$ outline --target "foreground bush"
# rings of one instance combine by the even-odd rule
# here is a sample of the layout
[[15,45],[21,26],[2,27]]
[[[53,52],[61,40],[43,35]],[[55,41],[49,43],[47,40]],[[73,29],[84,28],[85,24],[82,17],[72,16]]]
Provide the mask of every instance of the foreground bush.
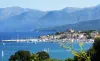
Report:
[[73,61],[73,59],[71,58],[69,58],[64,61]]
[[30,59],[31,55],[29,51],[19,51],[17,52],[13,55],[10,57],[9,61],[30,61]]
[[49,54],[46,52],[42,51],[35,54],[38,56],[39,60],[45,60],[50,58]]
[[48,59],[48,61],[51,61],[49,54],[46,52],[42,51],[35,54],[30,54],[30,52],[28,51],[19,51],[17,52],[13,55],[10,56],[9,61],[44,61]]
[[43,61],[48,59],[49,61],[50,57],[49,54],[46,52],[42,51],[35,54],[32,54],[31,57],[32,58],[29,60],[33,61],[31,60],[38,61]]
[[42,61],[62,61],[64,60],[52,59],[47,59],[45,60]]
[[93,43],[93,47],[95,51],[95,52],[96,53],[92,54],[91,59],[91,61],[100,61],[100,38],[98,38],[100,37],[96,38],[94,44]]

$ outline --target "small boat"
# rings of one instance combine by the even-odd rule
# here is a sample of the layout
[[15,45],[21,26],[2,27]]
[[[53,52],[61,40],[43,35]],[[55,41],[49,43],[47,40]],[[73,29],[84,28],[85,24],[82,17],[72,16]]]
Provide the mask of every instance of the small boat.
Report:
[[33,44],[38,44],[36,42]]
[[47,50],[45,49],[42,50],[45,52],[47,52]]
[[32,43],[37,44],[36,40],[35,42]]
[[50,49],[48,47],[48,52],[50,52]]
[[5,45],[5,43],[2,43],[2,45]]
[[48,49],[47,49],[42,50],[46,52],[50,52],[50,51],[49,47]]
[[4,51],[2,50],[1,56],[4,57]]

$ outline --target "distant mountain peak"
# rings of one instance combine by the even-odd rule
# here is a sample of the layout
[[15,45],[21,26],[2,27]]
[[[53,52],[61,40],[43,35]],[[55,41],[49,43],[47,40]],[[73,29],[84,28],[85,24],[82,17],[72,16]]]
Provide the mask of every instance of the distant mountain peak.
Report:
[[62,10],[69,13],[70,13],[80,10],[82,8],[71,7],[67,7],[63,9]]
[[100,6],[100,4],[99,4],[96,6]]
[[31,9],[26,9],[19,7],[15,6],[17,7],[8,7],[4,8],[1,10],[0,11],[0,19],[6,19],[12,16],[20,15],[21,14],[25,12],[31,11]]
[[13,6],[11,7],[5,7],[8,8],[22,8],[17,6]]

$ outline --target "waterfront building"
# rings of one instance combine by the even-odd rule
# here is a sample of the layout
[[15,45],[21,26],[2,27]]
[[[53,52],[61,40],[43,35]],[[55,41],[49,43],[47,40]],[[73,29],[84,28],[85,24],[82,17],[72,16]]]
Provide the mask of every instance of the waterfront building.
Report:
[[90,36],[93,38],[97,37],[98,34],[100,34],[96,31],[92,31],[94,32],[90,33]]

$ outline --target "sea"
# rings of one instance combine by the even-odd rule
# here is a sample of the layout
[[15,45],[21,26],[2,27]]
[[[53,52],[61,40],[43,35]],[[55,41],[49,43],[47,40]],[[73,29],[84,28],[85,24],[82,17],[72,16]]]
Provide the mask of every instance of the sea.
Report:
[[[50,56],[51,58],[65,60],[67,58],[73,58],[73,54],[70,52],[69,52],[65,49],[60,46],[59,43],[43,42],[31,43],[33,42],[2,42],[0,41],[0,61],[9,61],[10,56],[14,54],[16,52],[21,50],[30,51],[30,52],[35,54],[36,53],[41,51],[45,51],[43,50],[47,51],[47,52]],[[51,34],[55,34],[57,32],[53,31],[47,31],[43,32],[44,31],[40,32],[1,32],[0,35],[0,40],[5,40],[14,39],[23,39],[34,38],[38,38],[39,36]],[[75,42],[74,42],[70,44],[74,46],[72,47],[76,50],[75,51],[79,52],[80,50],[79,43]],[[86,51],[90,48],[91,48],[92,44],[93,43],[84,43],[83,50]]]

